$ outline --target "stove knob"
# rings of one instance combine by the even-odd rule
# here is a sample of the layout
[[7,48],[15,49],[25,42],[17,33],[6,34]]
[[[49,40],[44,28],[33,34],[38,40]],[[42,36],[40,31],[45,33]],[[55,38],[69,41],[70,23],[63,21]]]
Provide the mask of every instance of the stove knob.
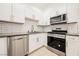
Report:
[[61,45],[58,45],[59,48]]

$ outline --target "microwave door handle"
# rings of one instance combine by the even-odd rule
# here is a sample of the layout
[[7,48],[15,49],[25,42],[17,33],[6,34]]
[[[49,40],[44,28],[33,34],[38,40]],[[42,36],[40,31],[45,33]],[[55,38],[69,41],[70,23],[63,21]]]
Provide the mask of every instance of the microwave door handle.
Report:
[[61,17],[60,21],[64,20],[63,19],[63,15],[61,15]]

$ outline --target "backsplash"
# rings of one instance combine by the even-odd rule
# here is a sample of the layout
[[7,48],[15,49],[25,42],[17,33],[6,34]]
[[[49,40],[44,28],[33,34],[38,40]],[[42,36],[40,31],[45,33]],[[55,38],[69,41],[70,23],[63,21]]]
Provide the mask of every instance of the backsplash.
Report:
[[18,32],[22,32],[22,30],[23,24],[21,24],[9,23],[0,22],[0,33],[13,33]]
[[38,23],[33,21],[25,20],[25,23],[23,24],[10,23],[8,23],[0,22],[0,33],[14,33],[27,32],[32,30],[32,25],[34,27],[34,31],[42,31],[43,30],[42,27],[37,27],[37,25]]
[[60,24],[58,25],[54,25],[46,27],[44,29],[45,32],[51,32],[52,30],[56,30],[56,28],[61,28],[61,30],[68,30],[68,24]]
[[52,30],[56,30],[56,28],[61,28],[61,30],[67,30],[68,28],[68,24],[58,24],[60,25],[56,25],[52,26]]
[[43,30],[43,28],[41,27],[36,26],[38,25],[38,22],[33,21],[29,20],[25,20],[25,22],[23,26],[23,31],[29,32],[27,31],[31,32],[33,29],[33,31],[37,31],[42,32]]

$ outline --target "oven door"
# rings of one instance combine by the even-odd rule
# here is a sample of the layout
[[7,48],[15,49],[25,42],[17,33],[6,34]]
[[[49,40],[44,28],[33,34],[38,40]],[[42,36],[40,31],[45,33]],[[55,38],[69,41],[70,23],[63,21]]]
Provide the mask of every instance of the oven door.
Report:
[[48,46],[49,46],[56,49],[60,51],[65,52],[65,39],[59,38],[48,36],[48,44],[47,42]]

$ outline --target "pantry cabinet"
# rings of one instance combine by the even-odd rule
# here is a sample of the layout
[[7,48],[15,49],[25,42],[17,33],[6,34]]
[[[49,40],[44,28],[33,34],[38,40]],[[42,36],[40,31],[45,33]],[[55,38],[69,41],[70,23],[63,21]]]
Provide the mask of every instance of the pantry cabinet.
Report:
[[79,56],[79,45],[78,47],[79,43],[79,37],[77,36],[66,36],[66,55],[69,56]]
[[47,45],[47,34],[45,33],[39,33],[37,34],[33,34],[29,35],[29,53],[30,53],[35,50],[39,48],[44,45]]
[[11,13],[11,4],[9,3],[0,3],[0,21],[10,21]]
[[7,50],[8,52],[7,48],[8,50],[8,45],[7,41],[8,43],[8,38],[6,37],[1,37],[0,40],[0,56],[7,56],[8,55]]

